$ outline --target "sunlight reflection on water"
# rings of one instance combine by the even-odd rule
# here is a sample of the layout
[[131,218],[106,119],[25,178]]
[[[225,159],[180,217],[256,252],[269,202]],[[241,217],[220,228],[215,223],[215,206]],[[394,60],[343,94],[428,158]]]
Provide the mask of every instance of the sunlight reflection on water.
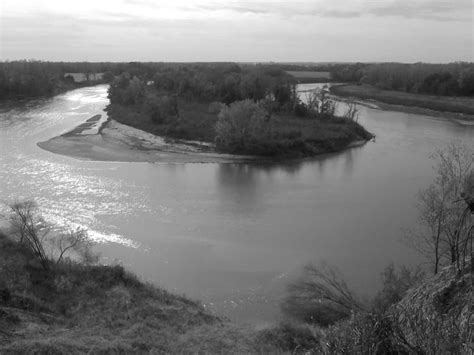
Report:
[[48,100],[28,102],[15,106],[6,102],[0,110],[0,144],[1,152],[0,161],[2,168],[0,172],[1,187],[0,194],[3,203],[0,207],[0,213],[7,216],[8,210],[7,204],[14,200],[25,199],[34,199],[38,204],[45,219],[60,226],[88,228],[91,238],[100,243],[115,243],[129,247],[137,248],[141,244],[117,233],[109,232],[113,227],[98,221],[97,216],[111,214],[129,215],[132,211],[148,209],[146,205],[140,202],[140,196],[131,197],[126,181],[100,176],[100,172],[115,168],[103,166],[97,168],[85,165],[80,162],[43,152],[36,147],[36,142],[44,138],[49,138],[62,133],[89,118],[92,112],[102,111],[108,101],[106,91],[103,86],[72,91]]

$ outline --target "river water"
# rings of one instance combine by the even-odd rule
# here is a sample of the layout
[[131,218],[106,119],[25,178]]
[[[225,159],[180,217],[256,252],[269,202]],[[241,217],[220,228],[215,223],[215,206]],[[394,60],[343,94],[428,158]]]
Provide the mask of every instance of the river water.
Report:
[[[298,275],[304,263],[325,261],[338,267],[353,288],[363,295],[370,296],[378,288],[380,271],[390,262],[409,265],[417,264],[420,260],[402,241],[405,229],[412,227],[416,220],[416,192],[430,182],[434,175],[429,157],[432,152],[455,139],[474,145],[474,127],[463,127],[451,122],[420,115],[378,110],[360,106],[360,123],[377,136],[376,141],[344,152],[281,165],[254,164],[162,164],[82,161],[41,150],[36,143],[66,132],[96,114],[102,114],[107,101],[105,85],[77,90],[46,100],[0,104],[0,201],[5,203],[22,198],[36,199],[47,220],[63,225],[88,227],[104,263],[119,263],[137,273],[141,278],[178,293],[203,301],[208,308],[233,320],[262,324],[279,319],[278,303],[289,280]],[[0,213],[6,215],[8,209],[3,204]]]

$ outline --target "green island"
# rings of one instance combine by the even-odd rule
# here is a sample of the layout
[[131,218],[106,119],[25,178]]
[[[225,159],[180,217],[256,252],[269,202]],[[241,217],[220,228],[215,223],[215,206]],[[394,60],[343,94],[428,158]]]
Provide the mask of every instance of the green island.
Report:
[[373,136],[356,122],[354,111],[336,117],[334,103],[329,99],[326,90],[308,93],[308,99],[305,103],[298,97],[295,78],[282,69],[269,65],[215,64],[165,64],[150,78],[125,72],[116,77],[109,89],[110,104],[107,108],[109,117],[118,122],[170,139],[212,143],[216,152],[223,153],[278,158],[298,158],[338,151],[356,143],[361,144]]

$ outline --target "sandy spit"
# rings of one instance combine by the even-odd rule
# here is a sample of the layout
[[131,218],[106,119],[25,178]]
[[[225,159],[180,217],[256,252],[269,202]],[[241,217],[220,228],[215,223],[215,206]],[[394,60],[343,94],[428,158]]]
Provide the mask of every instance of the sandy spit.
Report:
[[102,161],[145,162],[180,163],[223,163],[256,161],[256,157],[233,155],[216,153],[212,145],[204,143],[183,141],[175,141],[171,143],[161,137],[119,123],[113,120],[107,120],[96,134],[85,134],[80,130],[76,129],[46,141],[37,143],[39,147],[50,152],[83,160]]

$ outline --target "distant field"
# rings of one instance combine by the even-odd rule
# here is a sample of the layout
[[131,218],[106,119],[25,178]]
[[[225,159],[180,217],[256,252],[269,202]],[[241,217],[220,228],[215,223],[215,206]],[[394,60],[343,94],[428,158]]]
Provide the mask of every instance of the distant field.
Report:
[[474,115],[474,97],[463,97],[441,96],[408,93],[404,92],[385,90],[378,89],[374,87],[366,85],[339,85],[331,87],[331,93],[339,96],[360,98],[361,99],[370,99],[379,101],[386,104],[409,106],[444,112],[449,112]]
[[320,80],[324,79],[325,80],[330,80],[331,78],[331,73],[326,71],[286,71],[287,73],[291,75],[297,79],[306,81],[311,79]]

